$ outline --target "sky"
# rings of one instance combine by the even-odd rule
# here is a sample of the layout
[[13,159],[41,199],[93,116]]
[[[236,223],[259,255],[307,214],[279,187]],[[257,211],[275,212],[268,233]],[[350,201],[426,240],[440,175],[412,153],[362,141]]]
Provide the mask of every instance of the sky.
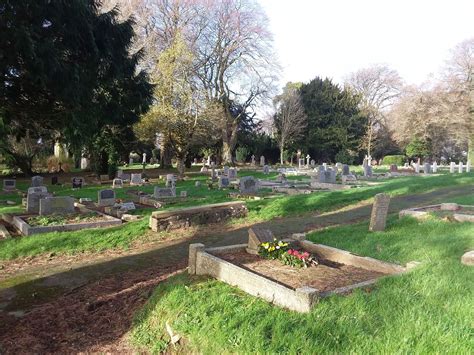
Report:
[[290,81],[301,81],[306,82],[317,76],[332,78],[335,82],[342,83],[347,74],[376,63],[384,63],[397,70],[407,84],[421,84],[432,75],[436,75],[450,56],[450,51],[456,44],[474,36],[474,0],[396,0],[259,0],[269,18],[270,28],[274,35],[274,44],[282,69],[281,86]]

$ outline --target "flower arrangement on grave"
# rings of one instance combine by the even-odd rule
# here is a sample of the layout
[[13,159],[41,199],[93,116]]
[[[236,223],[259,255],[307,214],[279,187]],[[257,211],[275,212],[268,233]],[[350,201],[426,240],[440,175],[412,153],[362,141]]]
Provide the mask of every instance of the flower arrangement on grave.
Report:
[[312,265],[318,265],[317,260],[310,253],[306,252],[301,252],[294,249],[290,249],[285,252],[287,253],[282,254],[280,258],[283,264],[295,267],[302,267],[306,268]]
[[258,254],[263,257],[269,259],[279,259],[283,253],[284,254],[288,249],[288,243],[282,241],[278,241],[276,238],[271,242],[265,242],[260,244]]

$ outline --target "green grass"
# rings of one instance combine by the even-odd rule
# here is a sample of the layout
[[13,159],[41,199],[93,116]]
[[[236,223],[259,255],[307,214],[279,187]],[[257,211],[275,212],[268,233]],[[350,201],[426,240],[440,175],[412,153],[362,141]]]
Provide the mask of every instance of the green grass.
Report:
[[[256,201],[246,201],[250,212],[245,221],[267,221],[277,217],[284,217],[303,214],[316,211],[322,212],[334,210],[363,201],[370,201],[377,192],[389,192],[392,196],[425,192],[448,186],[474,184],[474,174],[449,175],[421,177],[409,177],[385,180],[381,181],[379,185],[341,191],[325,192],[320,192],[308,195],[284,196]],[[119,248],[128,248],[135,241],[145,235],[147,218],[154,209],[150,208],[135,212],[145,216],[145,220],[137,223],[129,223],[123,226],[110,229],[88,230],[73,232],[66,232],[43,234],[29,238],[18,238],[0,241],[0,260],[7,260],[25,256],[30,256],[48,253],[76,253],[85,251],[96,252],[108,249]],[[167,205],[162,210],[181,208],[229,201],[228,190],[208,190],[206,183],[208,176],[200,174],[189,175],[187,180],[178,183],[177,194],[184,190],[188,191],[188,199]],[[59,196],[87,197],[97,200],[98,191],[109,186],[89,185],[82,189],[74,190],[65,186],[48,186],[48,190]],[[21,212],[21,196],[14,193],[6,195],[0,195],[0,200],[11,200],[17,202],[16,206],[0,205],[0,213]],[[239,176],[252,175],[258,178],[274,178],[278,175],[274,173],[265,176],[262,172],[243,171]],[[125,193],[126,189],[116,189],[117,198],[130,199]],[[153,185],[136,188],[149,193],[153,193]],[[18,188],[25,192],[28,186],[27,182],[18,182]],[[197,188],[193,185],[198,180],[202,182],[201,187]],[[228,223],[240,223],[244,220],[233,220]],[[164,186],[163,182],[157,185]]]
[[167,350],[169,337],[165,330],[165,322],[169,323],[174,331],[185,338],[184,345],[173,350],[177,352],[216,353],[450,353],[468,354],[474,347],[473,327],[474,307],[474,269],[460,264],[460,257],[467,250],[474,248],[474,227],[467,223],[451,223],[433,220],[421,222],[408,218],[400,220],[391,217],[386,232],[369,233],[367,223],[327,229],[309,236],[311,240],[387,261],[403,263],[415,260],[422,262],[421,266],[404,275],[380,279],[376,285],[365,290],[360,289],[347,296],[334,296],[324,299],[308,314],[300,314],[282,309],[250,296],[233,287],[212,279],[179,275],[158,286],[148,303],[136,316],[130,338],[137,350],[146,349],[154,353]]

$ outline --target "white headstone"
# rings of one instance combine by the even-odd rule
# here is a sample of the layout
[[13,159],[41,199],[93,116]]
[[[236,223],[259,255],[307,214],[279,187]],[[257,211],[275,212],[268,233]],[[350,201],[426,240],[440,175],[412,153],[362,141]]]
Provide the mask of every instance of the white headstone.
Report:
[[437,173],[438,165],[436,161],[434,163],[433,161],[432,167],[432,171],[433,173]]
[[132,172],[131,176],[130,185],[142,185],[143,183],[142,175],[141,173],[133,174]]
[[415,163],[415,173],[420,173],[420,165],[417,161],[417,163]]
[[143,153],[142,158],[142,164],[146,164],[147,160],[146,161],[147,154],[145,153]]
[[251,165],[255,166],[256,164],[255,155],[252,155],[251,158]]
[[113,178],[112,186],[114,189],[117,188],[123,188],[123,180],[120,178],[115,178],[114,180]]
[[262,166],[262,168],[265,164],[265,157],[262,155],[260,158],[260,166]]
[[463,173],[463,163],[460,161],[458,165],[458,171],[459,173]]
[[455,162],[450,162],[450,173],[454,173],[455,171],[455,166],[456,166]]
[[469,160],[468,160],[466,164],[466,172],[469,173],[470,173],[471,169],[471,164]]

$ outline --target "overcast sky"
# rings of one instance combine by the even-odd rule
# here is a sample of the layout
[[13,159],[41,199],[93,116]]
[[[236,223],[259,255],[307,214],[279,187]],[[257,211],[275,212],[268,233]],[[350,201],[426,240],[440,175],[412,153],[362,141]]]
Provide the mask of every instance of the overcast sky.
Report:
[[397,70],[408,84],[419,84],[426,80],[431,73],[436,74],[449,56],[449,50],[458,43],[474,36],[474,0],[434,0],[430,1],[420,0],[351,0],[260,0],[270,20],[270,27],[274,35],[275,45],[283,70],[282,85],[288,81],[308,81],[316,76],[329,77],[342,84],[344,76],[351,72],[374,63],[385,63]]

